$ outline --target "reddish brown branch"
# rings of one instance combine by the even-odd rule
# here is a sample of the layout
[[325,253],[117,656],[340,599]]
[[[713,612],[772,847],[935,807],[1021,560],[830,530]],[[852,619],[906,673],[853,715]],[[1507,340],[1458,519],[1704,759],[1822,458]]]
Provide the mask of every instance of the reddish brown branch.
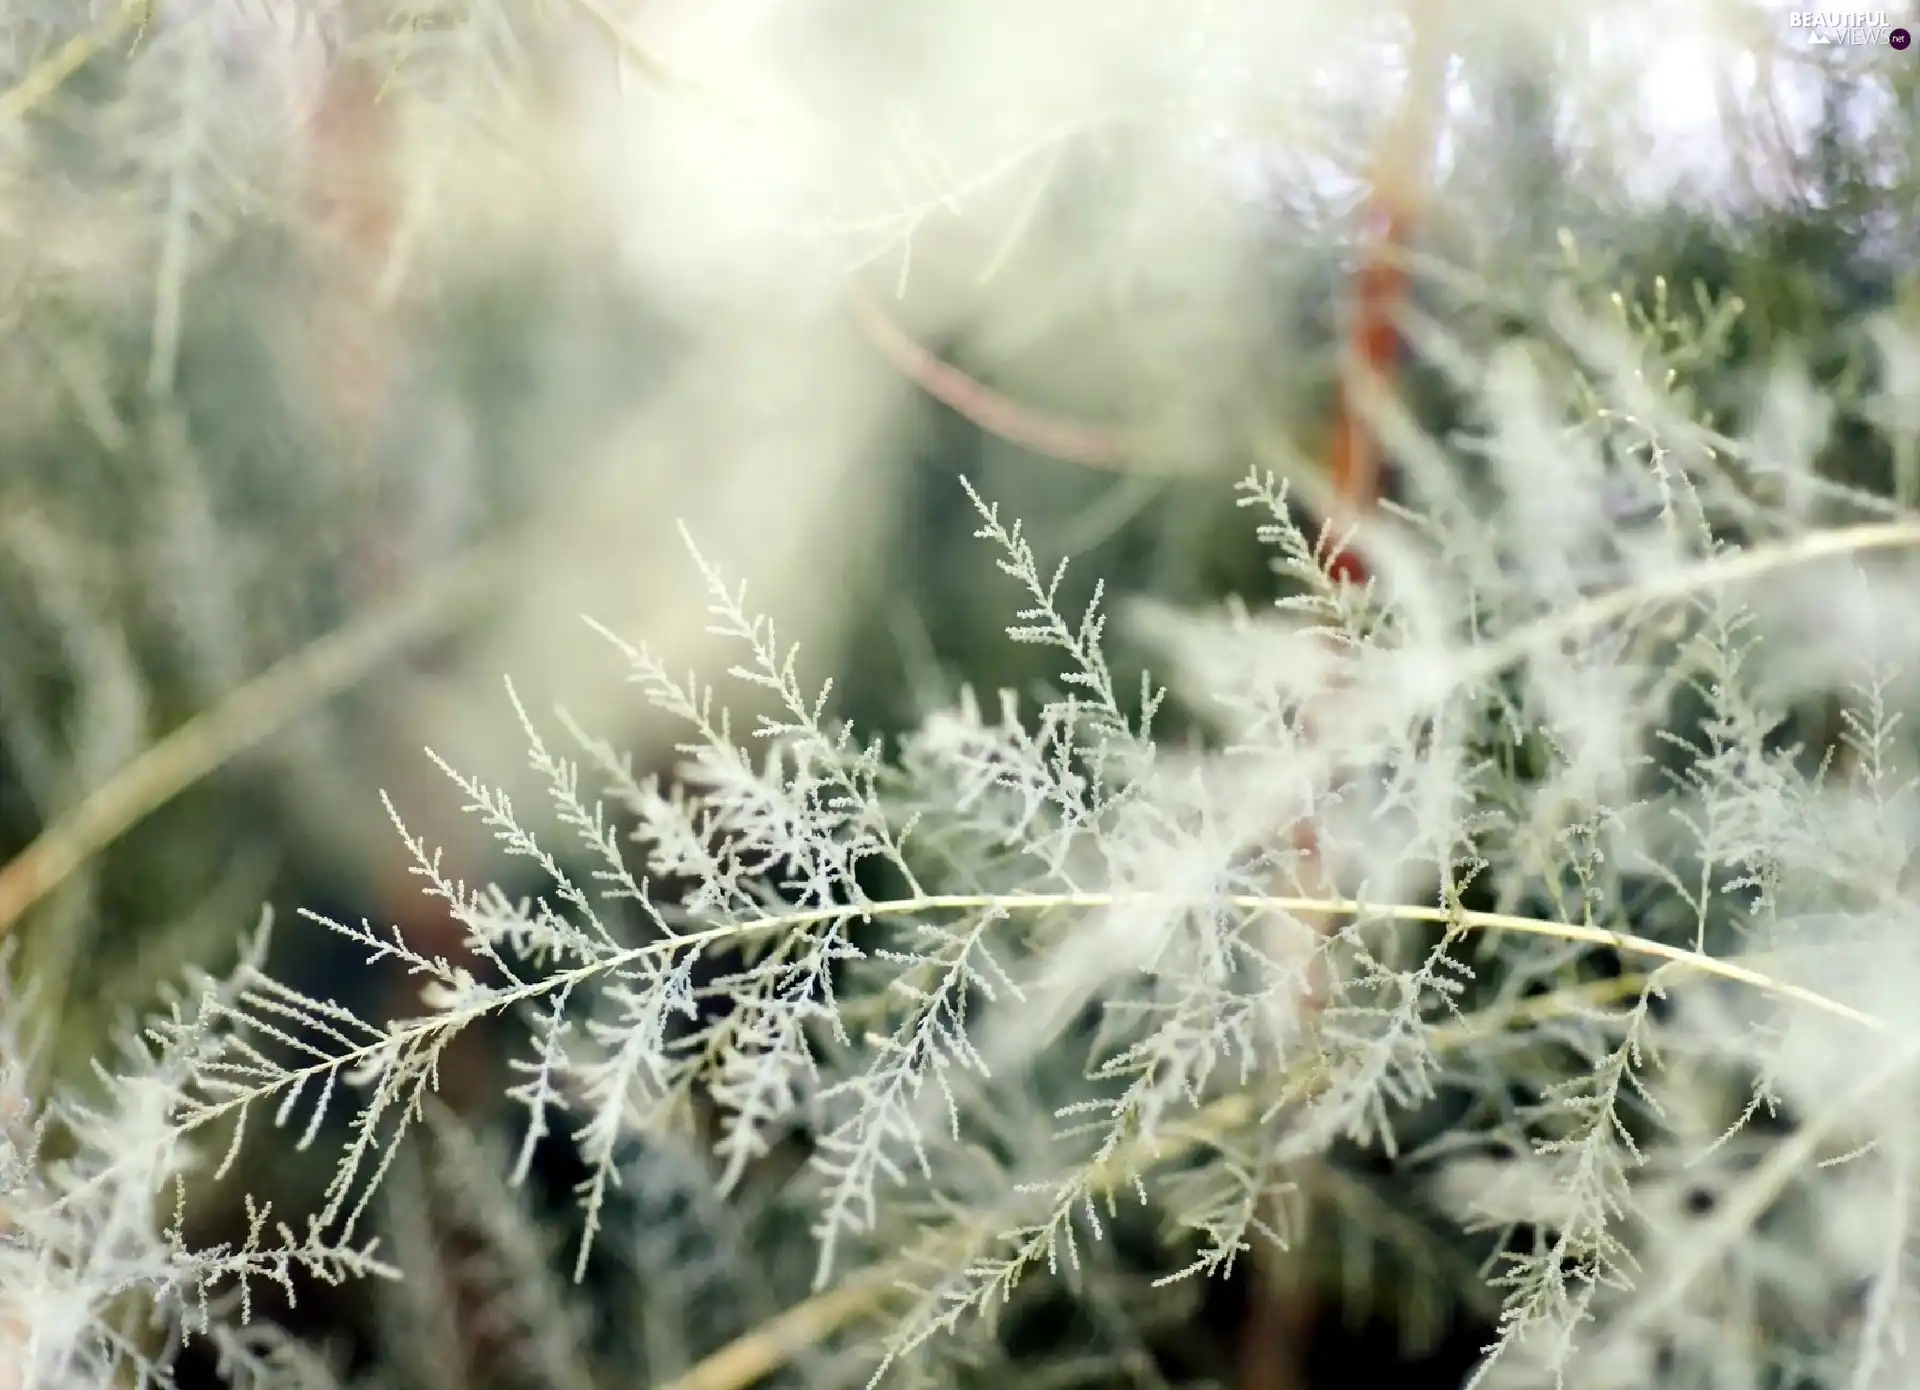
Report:
[[[1400,351],[1395,319],[1406,288],[1407,274],[1388,253],[1404,243],[1410,219],[1387,212],[1379,241],[1356,276],[1352,325],[1348,345],[1350,370],[1390,387]],[[1327,452],[1326,473],[1341,514],[1328,519],[1330,525],[1345,528],[1362,518],[1376,506],[1384,491],[1384,471],[1378,444],[1365,422],[1345,378],[1338,389]],[[1326,562],[1331,573],[1354,582],[1363,582],[1367,573],[1364,561],[1350,549],[1336,548]]]
[[[1355,283],[1351,324],[1329,441],[1326,469],[1333,493],[1344,513],[1328,520],[1344,530],[1376,507],[1384,491],[1384,470],[1379,446],[1364,420],[1357,385],[1368,382],[1378,389],[1392,389],[1400,352],[1397,318],[1409,284],[1401,252],[1423,211],[1435,142],[1443,120],[1448,49],[1443,34],[1444,0],[1414,0],[1409,13],[1413,28],[1407,84],[1396,119],[1384,135],[1363,231],[1368,243]],[[1343,550],[1330,557],[1329,569],[1350,579],[1363,580],[1367,570],[1359,557]]]
[[[1365,582],[1368,567],[1338,537],[1379,505],[1385,481],[1380,447],[1367,425],[1359,386],[1391,390],[1401,353],[1397,320],[1409,281],[1401,255],[1422,211],[1433,145],[1442,124],[1447,50],[1441,25],[1443,0],[1412,0],[1413,37],[1407,86],[1397,118],[1384,137],[1363,232],[1368,240],[1354,284],[1352,317],[1325,462],[1336,513],[1327,519],[1328,534],[1335,537],[1323,561],[1329,573],[1350,582]],[[1314,1293],[1304,1282],[1288,1281],[1256,1263],[1253,1306],[1240,1343],[1239,1390],[1287,1390],[1304,1383],[1303,1354],[1316,1311]],[[1292,838],[1299,861],[1314,876],[1325,873],[1317,827],[1309,821],[1295,828]],[[1308,1016],[1326,1006],[1323,981],[1312,974],[1300,1006]]]
[[875,300],[865,288],[856,284],[852,294],[854,312],[867,336],[896,369],[927,393],[985,432],[1037,454],[1104,469],[1121,469],[1129,465],[1131,451],[1118,431],[1059,418],[1021,404],[987,386],[948,363],[915,341]]

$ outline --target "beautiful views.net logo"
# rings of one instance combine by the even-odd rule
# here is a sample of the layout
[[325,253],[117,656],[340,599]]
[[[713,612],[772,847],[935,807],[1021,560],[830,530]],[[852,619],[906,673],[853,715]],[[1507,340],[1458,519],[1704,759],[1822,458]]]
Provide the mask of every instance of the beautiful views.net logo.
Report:
[[1911,37],[1908,30],[1894,24],[1889,12],[1792,11],[1789,18],[1791,28],[1808,31],[1812,43],[1822,45],[1886,45],[1902,50],[1908,47]]

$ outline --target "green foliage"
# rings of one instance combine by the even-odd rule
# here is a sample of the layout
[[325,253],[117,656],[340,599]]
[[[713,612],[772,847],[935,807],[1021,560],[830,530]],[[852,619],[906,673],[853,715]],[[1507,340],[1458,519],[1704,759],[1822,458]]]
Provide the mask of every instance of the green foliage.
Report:
[[[1647,191],[1602,29],[1647,19],[1624,5],[1560,36],[1499,5],[1460,21],[1452,147],[1411,270],[1405,380],[1368,418],[1396,464],[1398,495],[1355,533],[1378,575],[1360,588],[1324,576],[1312,454],[1355,256],[1348,213],[1379,91],[1342,91],[1286,24],[1334,24],[1333,8],[932,7],[725,33],[596,0],[536,5],[98,7],[9,15],[0,304],[0,728],[9,850],[46,830],[78,851],[21,927],[0,1057],[0,1386],[167,1385],[202,1353],[232,1384],[323,1386],[359,1373],[296,1324],[312,1294],[365,1279],[388,1384],[730,1387],[729,1364],[814,1384],[1165,1384],[1184,1371],[1207,1281],[1291,1272],[1429,1336],[1453,1314],[1493,1328],[1475,1384],[1697,1387],[1908,1383],[1914,1180],[1912,583],[1920,326],[1897,253],[1914,241],[1912,70],[1819,71],[1758,43],[1756,63],[1822,114],[1774,140],[1755,108],[1721,187]],[[468,546],[507,543],[529,516],[545,527],[470,633],[120,837],[60,839],[123,774],[278,662]],[[485,634],[555,630],[561,594],[639,588],[661,604],[600,628],[635,716],[612,727],[508,693],[501,720],[446,730],[451,795],[402,788],[364,815],[416,713],[484,703]],[[851,273],[919,336],[1005,394],[1126,437],[1117,473],[1045,460],[944,409],[885,414],[906,391],[843,323]],[[395,221],[372,261],[313,204],[311,84],[356,63],[396,117]],[[310,912],[231,969],[211,970],[205,934],[295,875],[378,882],[395,861],[450,927],[433,936],[406,907]],[[99,1019],[198,957],[144,1034],[110,1050]],[[304,977],[320,939],[349,950],[359,991]],[[667,520],[724,500],[687,566]],[[836,567],[855,571],[853,614],[820,621]],[[1339,29],[1396,53],[1392,14]],[[322,1190],[266,1205],[308,1163]],[[504,1076],[461,1050],[510,1044]],[[470,769],[511,740],[525,766]]]

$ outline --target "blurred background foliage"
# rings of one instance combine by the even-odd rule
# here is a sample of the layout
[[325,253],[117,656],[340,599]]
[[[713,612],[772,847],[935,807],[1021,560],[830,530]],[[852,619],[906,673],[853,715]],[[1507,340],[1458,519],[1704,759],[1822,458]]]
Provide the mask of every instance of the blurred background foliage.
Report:
[[[1028,70],[979,58],[1085,19],[1079,6],[984,6],[971,18],[844,0],[766,41],[833,55],[796,85],[851,151],[832,190],[861,217],[725,260],[729,185],[706,176],[682,206],[686,159],[725,161],[731,148],[647,143],[713,94],[635,36],[679,33],[655,6],[564,0],[365,4],[43,5],[7,0],[0,35],[0,730],[0,929],[32,980],[55,1074],[80,1076],[115,1024],[190,960],[216,964],[266,903],[294,973],[367,991],[295,909],[405,921],[429,931],[377,794],[384,786],[481,877],[509,873],[458,822],[420,742],[517,759],[520,743],[497,683],[561,661],[617,687],[615,664],[574,616],[604,593],[626,637],[699,599],[670,517],[696,509],[696,539],[718,555],[778,553],[752,577],[859,727],[891,736],[971,687],[1036,689],[1047,671],[1002,636],[1012,596],[974,540],[959,475],[1025,522],[1044,555],[1074,557],[1069,584],[1190,605],[1274,588],[1227,484],[1253,466],[1309,478],[1330,419],[1370,150],[1391,105],[1362,44],[1280,78],[1197,18],[1182,84],[1146,62],[1098,90],[1006,102]],[[1803,380],[1835,404],[1833,429],[1809,441],[1829,479],[1914,504],[1920,400],[1920,63],[1910,53],[1804,48],[1782,13],[1728,4],[1719,126],[1667,131],[1653,92],[1607,93],[1564,32],[1493,5],[1459,17],[1440,164],[1414,234],[1411,314],[1479,354],[1503,338],[1548,336],[1555,293],[1622,316],[1727,436],[1765,433],[1769,398]],[[855,326],[850,294],[867,294],[919,345],[1029,410],[1134,441],[1126,457],[1095,464],[1039,454],[920,394]],[[790,364],[833,354],[857,367],[888,423],[845,468],[782,457],[783,435],[821,385]],[[1433,353],[1411,353],[1398,384],[1416,419],[1441,442],[1463,425],[1464,392]],[[590,725],[665,772],[674,753],[603,691],[586,699]],[[1118,1316],[1143,1339],[1179,1342],[1197,1306],[1077,1311],[1076,1329]],[[733,470],[717,461],[729,438],[681,428],[738,417],[770,451]],[[609,483],[645,534],[581,530]],[[1713,177],[1661,170],[1667,143],[1710,145]],[[314,670],[299,664],[331,633],[387,629]],[[670,398],[674,427],[634,436],[633,417]],[[467,1372],[391,1369],[398,1384],[460,1384]],[[692,225],[634,251],[629,223]],[[1348,1206],[1377,1209],[1376,1175],[1353,1174]],[[634,1296],[632,1271],[602,1277],[601,1300]],[[1207,101],[1265,79],[1270,102]],[[709,662],[680,612],[679,659]],[[1394,1321],[1414,1305],[1360,1279]],[[723,41],[689,24],[688,52],[709,57]],[[631,144],[596,125],[621,100]],[[1088,1383],[1135,1383],[1109,1365]],[[274,1187],[302,1179],[277,1156]]]

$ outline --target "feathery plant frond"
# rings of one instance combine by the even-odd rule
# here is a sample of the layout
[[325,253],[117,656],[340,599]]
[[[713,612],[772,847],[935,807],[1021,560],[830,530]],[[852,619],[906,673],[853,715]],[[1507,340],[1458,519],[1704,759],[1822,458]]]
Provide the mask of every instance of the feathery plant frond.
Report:
[[[369,924],[329,923],[376,959],[395,958],[419,979],[422,1014],[377,1026],[254,974],[208,1009],[231,1029],[199,1070],[209,1089],[188,1126],[267,1107],[311,1142],[343,1086],[365,1093],[316,1230],[349,1242],[405,1131],[426,1115],[439,1061],[454,1036],[491,1014],[523,1013],[534,1044],[512,1093],[530,1112],[518,1175],[559,1111],[571,1112],[585,1160],[583,1271],[629,1136],[663,1133],[709,1105],[718,1182],[736,1187],[781,1134],[803,1124],[819,1135],[810,1165],[820,1284],[899,1237],[900,1221],[991,1152],[1001,1088],[1067,1051],[1081,1055],[1083,1097],[1060,1105],[1055,1139],[997,1156],[1000,1192],[887,1343],[896,1356],[1010,1296],[1031,1269],[1075,1267],[1115,1215],[1115,1178],[1197,1240],[1194,1272],[1224,1271],[1255,1237],[1282,1238],[1259,1212],[1290,1166],[1339,1142],[1384,1147],[1450,1071],[1436,1040],[1484,988],[1463,950],[1474,937],[1515,977],[1552,971],[1605,942],[1666,959],[1666,973],[1766,978],[1712,954],[1695,921],[1673,946],[1612,925],[1621,882],[1601,847],[1621,833],[1592,776],[1572,782],[1590,809],[1559,836],[1559,910],[1517,936],[1463,904],[1484,852],[1505,857],[1498,802],[1477,809],[1460,757],[1483,728],[1448,712],[1486,693],[1470,650],[1414,685],[1389,680],[1402,614],[1386,594],[1326,596],[1367,679],[1303,734],[1308,702],[1287,662],[1211,687],[1237,716],[1232,742],[1197,762],[1159,747],[1147,733],[1159,694],[1125,710],[1102,654],[1099,598],[1075,619],[1062,611],[1062,578],[977,494],[982,533],[1026,597],[1013,635],[1059,652],[1065,692],[1039,710],[1034,733],[938,723],[913,748],[910,767],[963,790],[949,831],[994,845],[1026,868],[1020,890],[943,896],[925,889],[939,862],[934,809],[922,798],[903,820],[881,752],[831,725],[771,626],[710,568],[711,619],[744,653],[734,678],[777,696],[750,759],[706,686],[670,677],[642,647],[624,648],[635,685],[690,729],[680,787],[670,796],[583,739],[633,826],[634,864],[598,800],[527,718],[531,759],[596,868],[581,880],[519,824],[505,796],[449,770],[474,815],[550,880],[550,896],[523,902],[447,879],[429,847],[410,839],[417,872],[463,926],[480,973],[427,955]],[[1645,1150],[1634,1126],[1661,1119],[1644,1075],[1659,1064],[1662,1029],[1650,986],[1626,1014],[1557,1018],[1530,1045],[1563,1071],[1510,1123],[1565,1205],[1507,1273],[1506,1340],[1567,1365],[1603,1299],[1631,1299],[1633,1262],[1621,1225]],[[1428,882],[1437,933],[1418,945],[1403,910],[1352,903],[1327,931],[1283,888],[1306,877],[1287,829],[1307,819],[1368,837],[1345,847],[1364,882]],[[1222,1094],[1261,1097],[1245,1136],[1215,1135],[1208,1181],[1165,1184],[1141,1158]],[[1703,744],[1684,787],[1725,823],[1767,760],[1726,765]],[[1560,670],[1538,695],[1547,764],[1580,757],[1578,708]],[[1256,475],[1246,486],[1288,566],[1315,554],[1271,484]],[[1522,665],[1523,686],[1549,661],[1621,662],[1620,644],[1600,631]],[[1893,1023],[1839,988],[1822,998],[1843,1028]],[[1737,662],[1739,624],[1701,627],[1712,660]],[[862,872],[884,863],[910,891],[902,899],[873,899]]]
[[[1785,899],[1765,866],[1802,850],[1742,809],[1797,772],[1758,746],[1773,725],[1734,702],[1752,625],[1766,619],[1713,582],[1719,548],[1697,552],[1702,598],[1669,660],[1698,671],[1708,713],[1680,780],[1567,774],[1596,733],[1652,742],[1666,718],[1598,730],[1566,684],[1570,660],[1657,692],[1676,687],[1602,624],[1532,650],[1513,642],[1541,621],[1531,601],[1431,670],[1434,655],[1386,579],[1362,595],[1324,591],[1305,626],[1288,600],[1266,634],[1243,628],[1242,667],[1207,682],[1227,737],[1214,750],[1170,747],[1150,733],[1160,691],[1127,708],[1105,662],[1101,602],[1066,611],[1062,574],[976,493],[980,531],[1023,596],[1012,635],[1060,654],[1062,690],[1024,726],[1010,702],[998,727],[967,713],[934,721],[897,764],[833,723],[775,630],[710,566],[711,622],[740,645],[734,679],[776,697],[743,748],[711,688],[670,676],[643,646],[620,646],[635,686],[689,729],[678,786],[633,777],[604,744],[579,736],[580,763],[557,752],[524,709],[530,760],[591,867],[578,874],[521,824],[505,794],[447,769],[472,814],[549,881],[545,896],[519,901],[447,877],[434,850],[402,830],[422,881],[462,926],[474,963],[451,963],[367,922],[326,925],[417,979],[421,1012],[382,1024],[272,980],[257,957],[157,1025],[137,1090],[118,1090],[110,1120],[66,1119],[78,1141],[115,1144],[108,1166],[39,1201],[71,1230],[92,1193],[160,1190],[185,1139],[263,1116],[313,1145],[347,1092],[356,1096],[333,1184],[304,1238],[257,1218],[245,1247],[189,1254],[167,1236],[95,1286],[102,1295],[379,1269],[359,1232],[409,1133],[427,1121],[446,1047],[487,1017],[521,1015],[533,1043],[510,1094],[528,1113],[513,1179],[525,1179],[535,1145],[564,1124],[581,1148],[582,1274],[633,1138],[707,1133],[721,1192],[736,1188],[797,1128],[817,1135],[801,1189],[814,1205],[818,1286],[904,1245],[935,1261],[881,1347],[888,1364],[1012,1298],[1030,1273],[1087,1266],[1127,1192],[1161,1214],[1198,1273],[1225,1272],[1255,1239],[1287,1240],[1267,1206],[1302,1161],[1345,1143],[1394,1151],[1405,1121],[1464,1075],[1442,1041],[1512,980],[1553,979],[1601,949],[1652,960],[1658,971],[1626,1011],[1551,1014],[1509,1041],[1541,1076],[1537,1097],[1486,1132],[1554,1201],[1527,1214],[1535,1243],[1508,1251],[1503,1341],[1509,1360],[1561,1372],[1582,1363],[1582,1327],[1640,1313],[1630,1215],[1669,1120],[1656,1083],[1669,1049],[1694,1047],[1692,1000],[1737,988],[1756,1031],[1714,1037],[1798,1112],[1823,1116],[1803,1037],[1900,1035],[1902,1014],[1839,969],[1851,931],[1886,940],[1884,896],[1852,908],[1802,883]],[[1641,801],[1666,795],[1706,871],[1653,876],[1687,912],[1673,940],[1619,922]],[[1503,706],[1543,731],[1530,756],[1559,807],[1559,833],[1539,847],[1481,787],[1498,784]],[[1899,799],[1884,686],[1869,679],[1848,725],[1859,783],[1883,810]],[[1485,865],[1553,865],[1545,918],[1502,916],[1466,906]],[[1303,567],[1317,553],[1270,480],[1246,481],[1281,566]],[[1295,827],[1310,820],[1360,890],[1351,899],[1312,894]],[[1052,1136],[1009,1135],[1000,1112],[1010,1086],[1059,1095]],[[1200,1132],[1198,1168],[1166,1172],[1155,1158],[1229,1096],[1251,1101],[1227,1129]],[[1821,989],[1776,966],[1812,911],[1827,923]],[[957,844],[986,849],[993,890],[940,892]],[[1750,896],[1771,933],[1724,936],[1707,892]],[[92,1270],[110,1238],[40,1267]],[[133,1112],[152,1114],[146,1159],[124,1142]],[[1430,908],[1372,893],[1425,883]],[[948,794],[896,796],[907,770]],[[946,1230],[921,1234],[928,1209],[956,1213]],[[906,892],[875,897],[876,866]]]
[[[707,634],[733,654],[723,680],[601,627],[636,702],[677,728],[673,767],[646,776],[596,730],[506,695],[542,804],[430,753],[517,890],[433,842],[406,796],[384,802],[414,878],[458,940],[318,911],[307,917],[411,988],[398,1018],[295,987],[267,969],[263,933],[224,977],[196,974],[92,1081],[41,1095],[27,1041],[0,1034],[0,1390],[167,1384],[182,1344],[202,1338],[234,1384],[326,1384],[331,1370],[255,1324],[252,1290],[375,1276],[408,1280],[416,1380],[460,1386],[475,1322],[504,1347],[501,1376],[585,1387],[601,1351],[561,1275],[686,1280],[630,1329],[650,1379],[731,1390],[786,1363],[822,1384],[862,1372],[938,1384],[1003,1373],[1021,1317],[1067,1290],[1100,1344],[1060,1377],[1161,1379],[1144,1347],[1153,1318],[1329,1219],[1365,1223],[1345,1167],[1364,1154],[1434,1208],[1390,1229],[1429,1283],[1437,1222],[1495,1310],[1479,1386],[1907,1385],[1914,1377],[1915,985],[1912,548],[1911,376],[1895,314],[1876,321],[1877,388],[1842,390],[1783,353],[1744,425],[1719,414],[1746,302],[1602,263],[1569,231],[1556,264],[1512,258],[1520,304],[1484,283],[1403,328],[1458,417],[1444,433],[1408,401],[1354,396],[1402,476],[1394,503],[1334,534],[1260,463],[1237,492],[1272,572],[1268,603],[1180,613],[1086,581],[972,481],[963,490],[1022,653],[1047,667],[1038,692],[968,693],[889,744],[848,727],[760,600],[695,549]],[[75,557],[141,538],[188,597],[167,612],[206,687],[235,685],[256,645],[232,574],[205,553],[223,514],[182,422],[194,315],[244,228],[298,222],[293,162],[275,158],[276,84],[322,52],[377,71],[409,168],[365,311],[378,318],[448,234],[494,201],[475,156],[521,157],[568,22],[628,34],[620,6],[417,2],[287,24],[280,66],[235,61],[231,8],[158,5],[132,53],[69,46],[132,21],[88,12],[10,30],[0,169],[10,200],[0,314],[28,345],[17,371],[100,444],[86,476],[136,516],[93,533],[55,505],[65,453],[34,450],[0,496],[0,601],[34,600],[18,644],[70,673],[51,693],[25,662],[0,664],[0,727],[36,811],[57,812],[132,758],[167,703],[137,677],[142,585]],[[1075,93],[1027,101],[982,148],[942,149],[920,107],[897,107],[877,174],[904,207],[836,226],[857,256],[929,257],[965,200],[1037,186],[991,241],[976,287],[1000,276],[1105,109]],[[332,1179],[298,1227],[249,1199],[236,1241],[193,1246],[188,1191],[230,1179],[250,1141],[324,1152]],[[507,1022],[522,1044],[498,1093],[518,1132],[462,1127],[436,1108],[459,1039]],[[1892,499],[1828,474],[1837,419],[1885,443]],[[555,1150],[568,1152],[577,1208],[557,1259],[527,1199]],[[729,270],[680,229],[635,256]],[[118,332],[141,341],[138,405],[106,367]],[[733,379],[702,363],[697,412],[732,408]],[[1172,78],[1153,54],[1134,75],[1159,118]],[[82,183],[119,215],[81,237]],[[80,149],[71,180],[44,177],[61,138]],[[53,331],[105,301],[108,327]],[[290,478],[307,455],[258,449]],[[1329,560],[1366,552],[1364,583]],[[32,1014],[0,997],[0,1029]]]
[[392,1273],[369,1246],[327,1241],[316,1226],[302,1236],[249,1199],[246,1235],[239,1244],[193,1249],[184,1244],[183,1210],[167,1208],[169,1193],[184,1199],[184,1183],[199,1157],[185,1139],[206,1116],[206,1090],[220,1091],[230,1059],[253,1048],[220,1031],[246,981],[258,976],[267,935],[262,929],[231,981],[191,978],[170,1008],[125,1042],[119,1065],[99,1068],[101,1096],[93,1101],[62,1097],[34,1108],[21,1081],[30,1053],[7,1048],[6,1188],[0,1195],[6,1242],[0,1250],[0,1342],[17,1385],[166,1385],[166,1345],[178,1336],[210,1332],[215,1308],[245,1323],[255,1283],[270,1282],[291,1294],[297,1275],[331,1282]]

